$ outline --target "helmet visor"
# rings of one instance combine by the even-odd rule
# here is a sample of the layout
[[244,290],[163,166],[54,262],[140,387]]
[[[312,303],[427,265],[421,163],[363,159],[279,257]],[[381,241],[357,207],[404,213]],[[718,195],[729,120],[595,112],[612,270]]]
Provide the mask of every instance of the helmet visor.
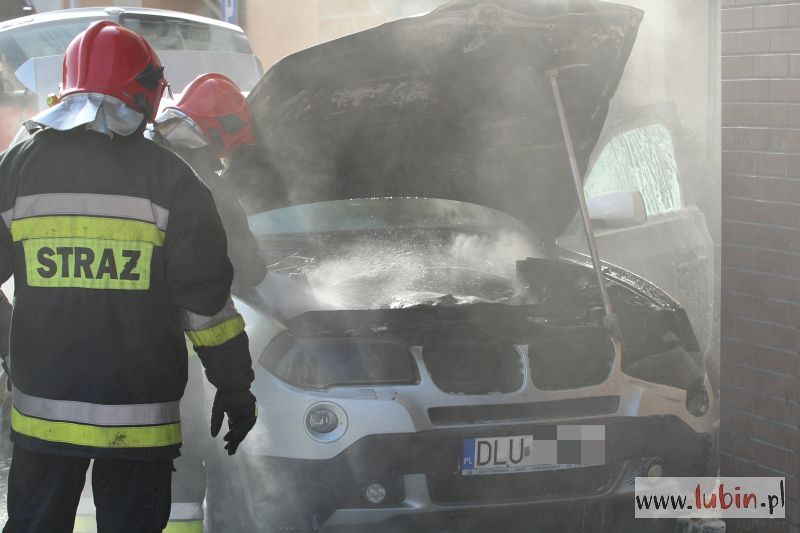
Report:
[[166,84],[163,73],[164,73],[164,67],[151,64],[148,64],[145,68],[136,78],[137,82],[146,89],[151,91],[157,89],[162,83]]
[[173,108],[168,108],[154,121],[154,127],[157,133],[167,141],[170,145],[178,147],[194,149],[209,145],[202,131],[194,120],[180,110]]

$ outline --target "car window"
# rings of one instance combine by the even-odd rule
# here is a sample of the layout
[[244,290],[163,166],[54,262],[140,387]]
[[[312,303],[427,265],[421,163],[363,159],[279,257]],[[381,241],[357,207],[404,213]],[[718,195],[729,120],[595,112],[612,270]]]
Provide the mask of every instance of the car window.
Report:
[[680,209],[682,205],[680,184],[672,134],[664,125],[656,124],[628,130],[615,136],[603,148],[585,182],[584,191],[588,198],[601,193],[624,190],[636,190],[642,194],[648,216],[653,216],[667,213]]
[[120,21],[122,25],[144,36],[156,50],[175,50],[208,51],[236,53],[252,53],[251,48],[244,34],[236,31],[221,27],[217,27],[197,22],[150,16],[135,16],[125,15]]
[[67,46],[76,35],[87,28],[90,21],[83,19],[75,22],[61,22],[54,24],[31,25],[7,32],[8,39],[3,39],[1,49],[5,59],[9,62],[13,71],[30,58],[63,54]]
[[[126,16],[121,21],[122,25],[144,36],[156,50],[195,51],[205,51],[252,54],[252,50],[244,33],[221,27],[217,27],[197,22],[150,16]],[[96,19],[81,19],[74,21],[61,21],[51,24],[29,25],[6,32],[0,38],[0,52],[12,72],[29,59],[63,54],[69,44],[74,37],[89,26]]]

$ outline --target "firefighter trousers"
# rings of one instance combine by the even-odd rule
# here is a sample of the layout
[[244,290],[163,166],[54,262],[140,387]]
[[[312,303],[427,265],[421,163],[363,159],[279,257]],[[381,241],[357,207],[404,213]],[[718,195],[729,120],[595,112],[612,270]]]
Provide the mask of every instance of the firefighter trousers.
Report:
[[[9,475],[8,500],[8,520],[2,533],[72,533],[76,514],[90,459],[39,453],[15,445]],[[161,533],[167,524],[170,515],[172,461],[152,462],[112,459],[95,460],[92,471],[92,485],[97,515],[97,533]]]

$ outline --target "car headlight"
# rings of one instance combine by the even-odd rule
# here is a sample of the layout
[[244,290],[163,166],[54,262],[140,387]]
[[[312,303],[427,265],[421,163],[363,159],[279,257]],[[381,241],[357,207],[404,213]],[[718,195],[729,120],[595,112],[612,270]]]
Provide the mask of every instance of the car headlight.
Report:
[[414,384],[419,382],[418,368],[408,346],[396,340],[352,337],[294,337],[291,333],[283,331],[272,340],[259,359],[261,365],[280,379],[296,386],[317,390],[323,390],[338,386],[351,386],[405,384]]

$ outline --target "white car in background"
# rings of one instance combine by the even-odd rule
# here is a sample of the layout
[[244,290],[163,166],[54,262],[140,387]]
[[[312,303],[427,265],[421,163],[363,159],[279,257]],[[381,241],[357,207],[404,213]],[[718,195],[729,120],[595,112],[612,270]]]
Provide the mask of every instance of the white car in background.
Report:
[[[222,73],[235,81],[244,92],[249,91],[263,74],[263,69],[241,27],[204,17],[157,9],[108,7],[61,10],[16,18],[0,23],[0,146],[12,145],[28,137],[28,132],[19,124],[45,107],[48,94],[57,92],[61,80],[63,53],[74,37],[95,21],[111,20],[144,36],[152,44],[165,68],[165,75],[174,94],[180,93],[187,84],[199,75],[210,72]],[[179,509],[188,517],[183,530],[194,531],[202,527],[202,505],[205,487],[204,449],[196,443],[208,438],[208,420],[202,412],[202,377],[197,359],[193,358],[190,372],[193,377],[182,408],[185,417],[183,455],[177,464],[180,469],[172,493],[181,497]],[[75,533],[91,533],[95,531],[94,510],[89,483],[82,497],[75,529]],[[0,466],[10,453],[5,447],[7,439],[0,446]],[[4,467],[0,467],[0,497],[5,498],[3,487],[6,471]],[[13,295],[13,279],[2,285],[10,300]],[[5,397],[5,376],[0,376],[0,399]],[[161,108],[172,101],[165,95]],[[0,524],[4,515],[0,512]]]
[[144,8],[101,7],[53,11],[0,22],[0,61],[2,65],[0,91],[0,147],[15,143],[26,137],[26,133],[18,127],[22,121],[45,107],[48,94],[57,93],[61,75],[63,53],[73,38],[95,21],[111,20],[144,36],[151,44],[165,67],[165,74],[174,93],[180,93],[187,84],[196,77],[207,72],[216,72],[228,76],[245,92],[249,91],[263,74],[263,67],[254,53],[245,33],[240,27],[213,19],[174,11]]

